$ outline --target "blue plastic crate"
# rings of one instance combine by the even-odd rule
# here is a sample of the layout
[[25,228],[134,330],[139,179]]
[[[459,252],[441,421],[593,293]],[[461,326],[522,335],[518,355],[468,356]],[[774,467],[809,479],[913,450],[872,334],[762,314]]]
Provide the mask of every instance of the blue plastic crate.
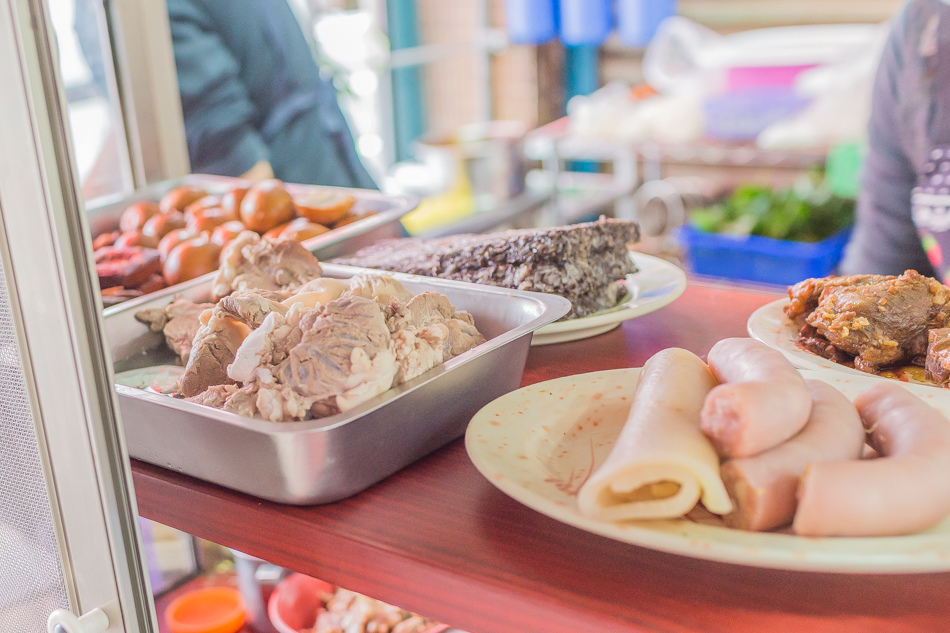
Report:
[[791,285],[808,278],[828,276],[833,273],[842,256],[851,232],[850,228],[841,231],[823,241],[815,243],[806,243],[774,239],[760,236],[740,236],[708,233],[687,225],[681,228],[679,234],[680,242],[684,249],[688,267],[694,273],[708,276],[778,285]]

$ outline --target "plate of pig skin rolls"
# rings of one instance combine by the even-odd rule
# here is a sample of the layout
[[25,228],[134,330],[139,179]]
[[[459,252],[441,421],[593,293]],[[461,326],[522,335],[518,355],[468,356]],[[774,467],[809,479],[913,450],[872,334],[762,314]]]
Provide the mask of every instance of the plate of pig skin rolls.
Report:
[[500,397],[480,410],[470,422],[464,442],[475,467],[498,489],[528,507],[566,524],[629,544],[697,558],[768,568],[845,573],[914,573],[950,571],[950,392],[866,375],[797,369],[778,351],[750,338],[720,340],[703,360],[689,351],[673,348],[658,352],[641,367],[570,376],[532,385]]

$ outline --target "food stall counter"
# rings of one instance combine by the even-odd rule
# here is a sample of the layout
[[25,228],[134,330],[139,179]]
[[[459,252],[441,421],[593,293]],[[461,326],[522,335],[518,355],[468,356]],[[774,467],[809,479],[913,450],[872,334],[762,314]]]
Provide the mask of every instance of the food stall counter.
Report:
[[[950,574],[853,574],[805,572],[729,564],[659,552],[591,534],[542,515],[503,494],[474,468],[460,439],[355,496],[333,504],[298,507],[264,501],[141,462],[131,464],[141,515],[286,567],[383,600],[474,633],[546,633],[735,632],[750,631],[878,633],[950,630]],[[526,385],[579,373],[639,366],[660,349],[678,346],[703,355],[721,338],[745,335],[747,319],[756,309],[778,298],[776,292],[693,281],[679,300],[659,312],[628,321],[605,335],[570,343],[531,348],[522,384]]]

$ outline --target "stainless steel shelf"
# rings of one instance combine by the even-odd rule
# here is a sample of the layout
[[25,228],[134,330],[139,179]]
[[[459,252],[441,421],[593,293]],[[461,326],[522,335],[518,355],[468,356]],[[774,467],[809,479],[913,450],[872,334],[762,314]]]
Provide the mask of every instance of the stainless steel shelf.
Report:
[[681,144],[662,144],[654,142],[631,143],[621,140],[576,138],[570,135],[566,117],[534,130],[528,134],[525,144],[525,154],[528,159],[542,161],[563,160],[614,162],[621,158],[628,161],[631,154],[641,161],[667,163],[800,169],[823,166],[827,153],[826,148],[789,151],[763,150],[750,143],[728,143],[710,140]]

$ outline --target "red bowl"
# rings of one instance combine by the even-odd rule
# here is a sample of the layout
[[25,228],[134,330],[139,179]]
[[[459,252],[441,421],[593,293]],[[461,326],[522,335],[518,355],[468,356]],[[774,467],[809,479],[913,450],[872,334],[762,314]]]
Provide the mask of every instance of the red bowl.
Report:
[[[315,622],[316,618],[324,609],[322,604],[317,601],[294,604],[286,600],[281,599],[282,592],[294,591],[299,594],[301,589],[305,589],[312,584],[313,594],[317,595],[325,587],[333,587],[327,583],[301,574],[295,573],[280,581],[275,588],[268,601],[268,615],[272,625],[279,633],[302,633],[308,626],[299,622]],[[442,633],[451,627],[443,623],[430,628],[426,633]]]

